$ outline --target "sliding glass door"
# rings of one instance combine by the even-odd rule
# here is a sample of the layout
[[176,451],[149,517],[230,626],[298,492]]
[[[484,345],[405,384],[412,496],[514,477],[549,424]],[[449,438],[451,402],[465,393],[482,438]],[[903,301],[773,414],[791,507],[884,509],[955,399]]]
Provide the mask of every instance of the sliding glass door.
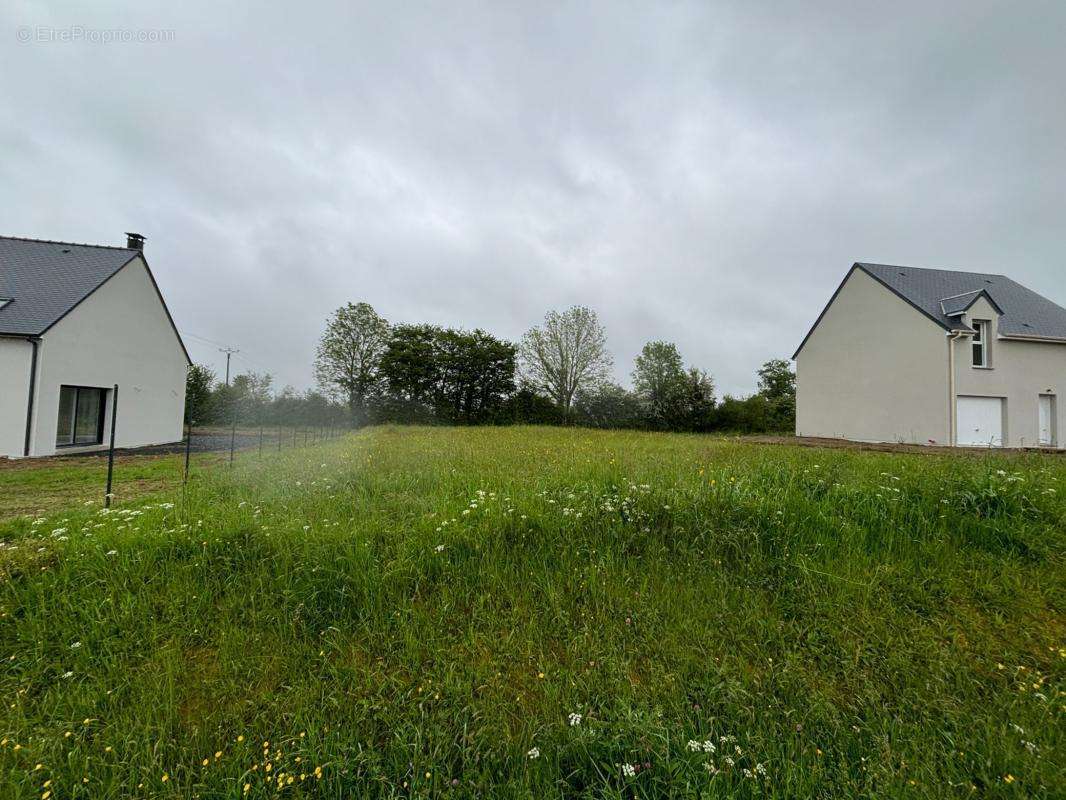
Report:
[[93,387],[60,386],[60,395],[56,445],[62,446],[102,444],[103,439],[106,398],[107,390]]

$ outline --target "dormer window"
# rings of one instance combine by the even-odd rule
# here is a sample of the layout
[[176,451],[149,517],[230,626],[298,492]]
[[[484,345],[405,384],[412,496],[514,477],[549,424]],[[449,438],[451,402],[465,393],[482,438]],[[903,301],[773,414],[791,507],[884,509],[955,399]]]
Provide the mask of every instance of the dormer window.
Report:
[[978,367],[985,368],[989,366],[989,322],[982,320],[975,320],[971,324],[975,332],[972,339],[972,363],[974,367]]

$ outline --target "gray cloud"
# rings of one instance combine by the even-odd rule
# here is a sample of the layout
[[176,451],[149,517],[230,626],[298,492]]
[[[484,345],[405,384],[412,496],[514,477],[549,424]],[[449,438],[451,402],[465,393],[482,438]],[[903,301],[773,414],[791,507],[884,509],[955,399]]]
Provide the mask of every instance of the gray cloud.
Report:
[[[711,371],[724,391],[750,392],[759,362],[790,354],[849,265],[856,259],[1003,272],[1065,304],[1061,191],[1066,182],[1066,109],[1061,86],[1066,7],[1059,3],[835,3],[483,4],[355,5],[99,3],[15,3],[0,7],[0,198],[4,233],[117,244],[126,229],[148,234],[148,255],[181,330],[242,348],[238,367],[270,370],[280,383],[309,384],[311,355],[326,314],[346,300],[367,300],[390,320],[478,326],[515,340],[549,308],[580,302],[596,309],[606,324],[619,378],[625,380],[641,344],[654,337],[676,341],[688,361]],[[19,26],[173,30],[173,41],[153,43],[17,42]],[[195,359],[220,364],[212,345],[189,338]]]

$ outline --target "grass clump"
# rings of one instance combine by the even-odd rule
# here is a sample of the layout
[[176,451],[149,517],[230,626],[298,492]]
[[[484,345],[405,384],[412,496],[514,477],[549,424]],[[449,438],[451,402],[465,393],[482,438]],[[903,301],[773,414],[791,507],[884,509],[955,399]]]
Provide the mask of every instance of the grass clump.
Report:
[[388,427],[268,458],[242,455],[234,468],[201,468],[185,494],[172,491],[108,512],[86,504],[0,526],[0,693],[0,784],[10,797],[612,797],[1062,797],[1065,505],[1059,493],[1066,462],[1043,456],[968,458],[846,452],[757,445],[713,437],[532,428],[468,429]]

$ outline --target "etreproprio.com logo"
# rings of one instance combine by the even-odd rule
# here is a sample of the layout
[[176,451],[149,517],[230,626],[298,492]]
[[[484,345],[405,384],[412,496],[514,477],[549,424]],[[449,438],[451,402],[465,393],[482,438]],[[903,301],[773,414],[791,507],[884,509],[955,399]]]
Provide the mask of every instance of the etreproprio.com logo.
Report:
[[94,28],[80,25],[74,25],[62,27],[34,25],[36,26],[20,26],[16,32],[16,40],[21,44],[40,43],[78,43],[85,42],[95,44],[134,43],[167,43],[175,41],[175,31],[171,29]]

